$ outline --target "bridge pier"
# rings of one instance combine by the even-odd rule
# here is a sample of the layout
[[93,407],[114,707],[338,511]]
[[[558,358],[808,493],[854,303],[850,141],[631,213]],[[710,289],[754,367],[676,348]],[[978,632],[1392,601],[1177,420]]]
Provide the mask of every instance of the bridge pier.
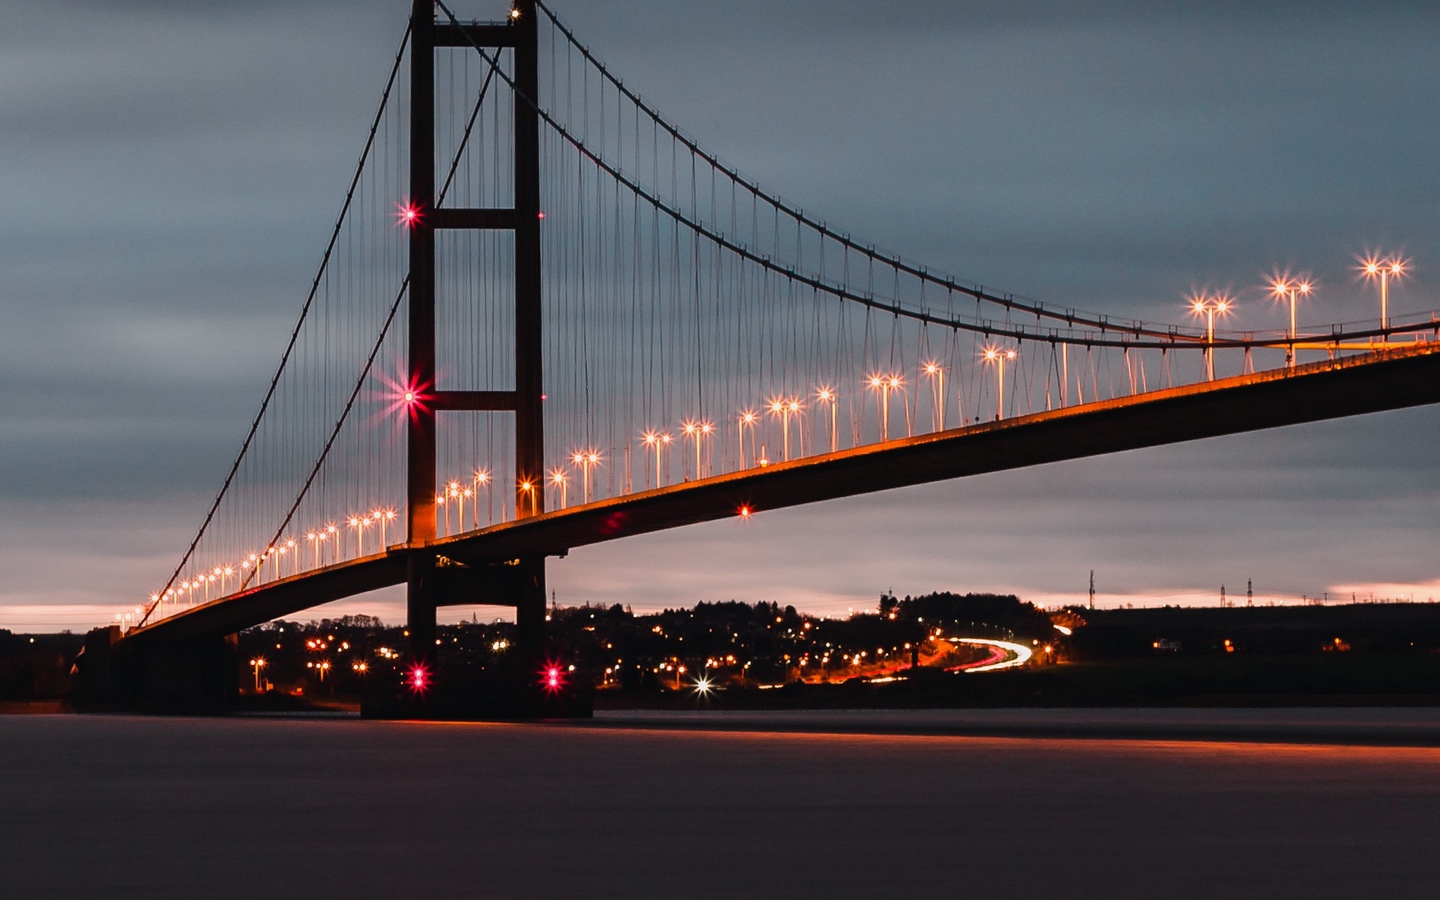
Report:
[[415,666],[426,667],[432,660],[435,654],[437,598],[435,588],[436,559],[433,553],[415,552],[410,555],[407,564],[407,624],[409,657]]
[[548,661],[545,567],[545,560],[542,555],[519,560],[519,581],[515,598],[517,642],[516,654],[522,679],[528,679],[528,683],[521,686],[538,699],[543,695],[543,677]]
[[[558,668],[548,655],[545,567],[544,555],[528,556],[505,564],[470,566],[426,552],[413,554],[408,567],[407,601],[409,661],[401,683],[383,686],[363,700],[362,715],[372,718],[413,718],[447,720],[511,720],[550,717],[587,717],[591,714],[593,689],[587,679]],[[440,606],[506,605],[516,608],[516,637],[511,651],[502,660],[481,666],[445,658],[436,642],[436,613]]]
[[75,677],[71,700],[77,711],[124,711],[200,715],[226,714],[233,709],[239,694],[239,662],[234,635],[192,639],[176,643],[162,643],[140,639],[122,640],[118,626],[91,630],[75,663]]

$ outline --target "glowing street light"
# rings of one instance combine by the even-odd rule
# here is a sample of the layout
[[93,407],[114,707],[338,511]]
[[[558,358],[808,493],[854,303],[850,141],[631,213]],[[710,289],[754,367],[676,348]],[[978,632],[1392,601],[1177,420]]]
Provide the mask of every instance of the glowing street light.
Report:
[[567,484],[567,477],[563,470],[557,468],[552,470],[550,478],[552,484],[560,488],[561,494],[561,510],[565,509],[568,505]]
[[936,431],[945,431],[945,393],[944,388],[945,368],[934,360],[925,362],[922,368],[922,373],[932,380],[933,413],[936,421]]
[[590,499],[590,469],[600,464],[601,458],[599,452],[593,449],[582,451],[576,451],[572,456],[572,462],[581,468],[582,474],[582,503],[588,503]]
[[661,487],[662,475],[662,452],[672,441],[672,436],[668,433],[646,431],[642,437],[645,447],[653,449],[655,456],[655,462],[656,488]]
[[752,456],[754,451],[753,445],[754,441],[753,430],[758,417],[753,409],[744,409],[737,419],[737,429],[739,440],[739,450],[740,456],[739,465],[741,469],[746,468],[744,449],[745,439],[745,430],[750,429],[752,438]]
[[385,534],[386,525],[397,518],[397,514],[394,509],[384,508],[385,509],[378,508],[372,511],[372,518],[377,524],[379,528],[381,550],[383,551],[387,545]]
[[1296,321],[1296,295],[1308,296],[1314,286],[1307,279],[1293,280],[1288,275],[1271,280],[1270,291],[1275,298],[1288,300],[1289,310],[1289,328],[1287,335],[1290,342],[1287,346],[1286,366],[1293,368],[1295,360],[1294,342],[1297,336]]
[[[464,520],[463,516],[466,493],[458,481],[452,480],[445,485],[445,493],[448,500],[453,501],[457,508],[457,519],[455,533],[464,532]],[[449,533],[449,514],[447,509],[446,516],[446,528]]]
[[888,403],[891,392],[900,390],[903,385],[903,379],[892,373],[887,375],[871,374],[868,385],[873,389],[878,391],[880,406],[882,429],[882,440],[889,441],[888,420]]
[[491,489],[491,473],[487,470],[481,469],[474,472],[472,479],[473,486],[477,499],[471,510],[475,521],[475,527],[478,528],[478,494],[481,487],[485,487],[487,498],[488,524],[493,524],[493,493]]
[[1013,349],[1003,349],[993,346],[986,346],[983,353],[983,359],[988,364],[995,364],[997,368],[997,420],[1003,418],[1004,411],[1005,366],[1007,362],[1015,360],[1018,353]]
[[682,437],[692,440],[695,446],[695,476],[697,480],[702,477],[701,453],[703,440],[710,436],[714,429],[713,423],[708,421],[688,420],[682,423]]
[[830,409],[830,453],[838,452],[838,438],[837,409],[838,393],[828,385],[820,385],[815,394],[817,402],[828,404]]
[[1208,296],[1197,295],[1190,297],[1191,314],[1206,317],[1207,331],[1205,354],[1207,369],[1207,380],[1214,380],[1213,350],[1214,334],[1214,320],[1216,315],[1227,316],[1231,310],[1232,302],[1228,297],[1221,295]]
[[[1380,286],[1381,316],[1380,320],[1382,329],[1388,328],[1388,282],[1392,277],[1398,280],[1406,274],[1408,261],[1400,257],[1391,257],[1382,259],[1372,256],[1362,260],[1361,271],[1370,281],[1378,278]],[[1382,341],[1388,342],[1388,333],[1382,336]]]
[[254,674],[255,688],[255,694],[261,693],[260,671],[268,664],[263,657],[256,657],[249,660]]
[[787,398],[773,398],[768,402],[768,407],[771,414],[780,418],[782,422],[783,435],[782,446],[782,461],[789,461],[789,427],[790,406]]
[[[538,494],[537,485],[534,480],[526,478],[519,481],[518,486],[521,495],[529,497],[531,508],[531,515],[538,515]],[[521,517],[521,508],[517,503],[517,518]]]
[[363,517],[352,515],[347,521],[347,525],[355,531],[356,535],[356,554],[357,558],[363,555],[363,531],[368,523],[368,519]]

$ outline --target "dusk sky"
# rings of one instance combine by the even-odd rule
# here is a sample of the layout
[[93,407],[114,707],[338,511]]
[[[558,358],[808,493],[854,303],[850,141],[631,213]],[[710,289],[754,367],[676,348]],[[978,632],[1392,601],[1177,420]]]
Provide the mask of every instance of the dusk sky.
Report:
[[[1355,256],[1369,248],[1406,253],[1415,274],[1391,293],[1392,314],[1440,309],[1440,59],[1440,19],[1431,3],[1215,2],[1176,12],[1137,2],[736,2],[553,0],[553,8],[628,85],[745,176],[860,239],[960,277],[1056,305],[1160,321],[1185,321],[1184,295],[1206,284],[1238,294],[1237,327],[1279,328],[1283,316],[1258,286],[1276,268],[1312,272],[1320,288],[1301,325],[1378,317],[1374,290],[1355,276]],[[408,14],[408,3],[203,3],[104,1],[6,6],[0,27],[0,353],[0,627],[23,631],[91,628],[165,582],[237,450],[311,282]],[[717,600],[773,600],[825,615],[873,605],[880,592],[1003,591],[1046,605],[1082,601],[1093,568],[1102,605],[1216,601],[1221,585],[1241,601],[1249,578],[1261,603],[1315,594],[1440,597],[1440,409],[1423,408],[1059,464],[776,512],[578,550],[548,568],[559,602],[631,603],[637,610]],[[399,592],[386,592],[316,610],[313,617],[358,611],[403,619]],[[454,2],[460,17],[502,18],[503,2]]]

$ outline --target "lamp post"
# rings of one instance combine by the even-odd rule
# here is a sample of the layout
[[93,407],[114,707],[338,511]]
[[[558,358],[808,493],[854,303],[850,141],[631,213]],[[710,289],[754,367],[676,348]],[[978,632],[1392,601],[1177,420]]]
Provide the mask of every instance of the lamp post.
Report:
[[782,442],[783,460],[788,461],[790,456],[789,433],[789,423],[792,416],[798,415],[801,406],[796,398],[773,398],[769,403],[770,412],[781,419],[783,434]]
[[[538,515],[538,502],[536,492],[536,484],[532,481],[527,479],[519,482],[519,490],[521,494],[529,497],[532,509],[531,515]],[[521,517],[521,510],[517,505],[517,519]]]
[[702,441],[714,431],[713,423],[706,421],[688,420],[681,424],[683,437],[693,440],[695,449],[695,465],[694,476],[697,480],[702,477]]
[[387,545],[385,537],[385,530],[387,523],[394,521],[397,516],[395,509],[376,509],[372,514],[379,527],[381,550],[383,551]]
[[477,498],[473,511],[478,529],[478,493],[481,487],[485,488],[487,495],[487,505],[488,523],[493,525],[493,493],[490,489],[491,483],[490,471],[481,469],[474,472],[472,479]]
[[[363,529],[365,520],[361,517],[352,515],[347,521],[347,525],[355,531],[356,537],[356,558],[363,556]],[[448,517],[447,519],[447,528],[448,526]]]
[[[1407,270],[1407,261],[1399,257],[1390,257],[1383,260],[1375,257],[1368,257],[1362,261],[1361,271],[1371,281],[1379,279],[1381,311],[1380,323],[1382,330],[1389,328],[1388,311],[1388,282],[1392,277],[1398,279],[1404,276]],[[1383,334],[1381,340],[1388,343],[1388,334]]]
[[838,452],[838,440],[837,407],[838,393],[828,385],[821,385],[816,392],[816,401],[829,405],[830,411],[830,453]]
[[987,364],[995,364],[997,368],[998,385],[997,406],[997,420],[1003,418],[1004,410],[1005,366],[1007,362],[1015,360],[1018,353],[1013,349],[1003,349],[992,346],[988,346],[984,349],[983,358]]
[[1286,368],[1293,368],[1295,363],[1295,353],[1294,342],[1297,336],[1296,319],[1296,295],[1308,296],[1313,287],[1309,279],[1291,280],[1288,275],[1273,280],[1269,288],[1274,298],[1287,300],[1289,309],[1289,329],[1287,333],[1288,340],[1286,358]]
[[744,409],[737,419],[737,430],[739,441],[739,468],[746,468],[744,449],[744,440],[746,428],[752,432],[752,456],[754,451],[753,444],[753,428],[759,416],[751,409]]
[[1228,315],[1232,305],[1230,298],[1222,295],[1207,296],[1195,295],[1190,298],[1191,314],[1205,317],[1207,325],[1205,353],[1208,380],[1214,381],[1213,349],[1214,335],[1214,321],[1217,314],[1223,316]]
[[560,489],[561,495],[561,510],[565,509],[568,505],[567,482],[567,477],[563,470],[557,468],[551,471],[551,483]]
[[251,658],[250,662],[254,674],[255,694],[261,693],[260,671],[267,665],[266,660],[262,657]]
[[932,380],[933,417],[936,423],[936,431],[945,431],[945,393],[944,389],[945,369],[937,362],[932,360],[925,363],[922,369],[923,374]]
[[888,404],[890,393],[901,388],[903,381],[898,375],[893,373],[886,375],[872,374],[869,381],[870,388],[878,391],[880,404],[882,441],[889,441],[888,424]]
[[672,436],[668,433],[649,431],[643,435],[643,442],[647,448],[653,449],[655,456],[655,464],[656,488],[661,487],[662,475],[661,463],[663,449],[672,442]]
[[[464,510],[464,494],[458,481],[451,480],[446,486],[446,492],[448,497],[455,502],[457,509],[456,533],[463,532],[464,528],[463,514]],[[449,529],[449,514],[447,510],[446,517],[447,532]]]
[[590,500],[590,472],[591,468],[598,465],[601,459],[600,454],[594,448],[583,451],[576,451],[572,456],[572,462],[581,468],[582,474],[582,502],[587,504]]

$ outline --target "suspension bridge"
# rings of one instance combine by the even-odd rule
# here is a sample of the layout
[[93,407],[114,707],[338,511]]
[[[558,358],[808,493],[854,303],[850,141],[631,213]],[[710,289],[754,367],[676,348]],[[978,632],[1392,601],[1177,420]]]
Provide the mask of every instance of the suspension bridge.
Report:
[[742,176],[665,118],[594,55],[541,0],[518,0],[501,22],[461,21],[444,2],[416,0],[318,270],[255,418],[196,534],[152,594],[120,612],[105,637],[149,688],[196,670],[156,662],[277,617],[378,588],[406,584],[410,672],[421,679],[434,655],[436,608],[456,603],[515,606],[519,671],[537,675],[545,668],[545,560],[576,547],[691,524],[938,480],[1264,428],[1440,402],[1440,315],[1381,316],[1376,320],[1298,327],[1294,308],[1309,286],[1285,276],[1272,289],[1290,308],[1290,327],[1275,331],[1226,330],[1227,297],[1194,297],[1203,325],[1146,322],[1042,303],[950,276],[858,240]]

